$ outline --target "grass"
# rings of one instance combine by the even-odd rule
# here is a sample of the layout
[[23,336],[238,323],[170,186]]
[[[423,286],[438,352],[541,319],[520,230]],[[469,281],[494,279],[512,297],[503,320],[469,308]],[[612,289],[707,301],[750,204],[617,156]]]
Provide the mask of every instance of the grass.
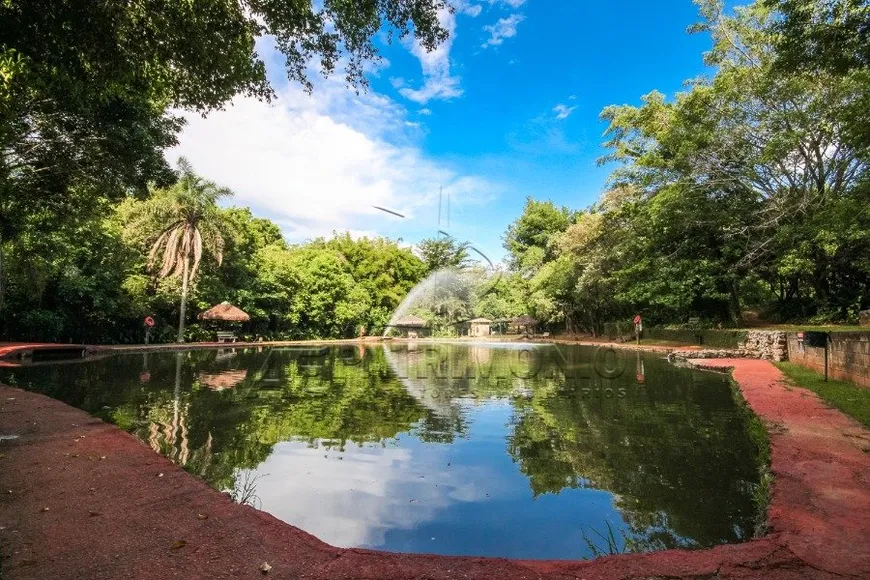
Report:
[[794,363],[781,362],[775,364],[795,385],[808,389],[816,393],[827,403],[860,422],[866,427],[870,428],[870,389],[863,389],[851,382],[830,379],[825,383],[823,375]]
[[238,470],[233,474],[234,484],[233,489],[229,492],[231,500],[236,503],[243,505],[247,505],[256,509],[261,509],[262,503],[256,492],[258,480],[263,476],[263,474],[254,476],[252,471],[248,470]]
[[762,420],[751,409],[742,394],[738,384],[729,374],[729,382],[733,399],[745,417],[747,432],[756,449],[756,466],[759,478],[758,483],[753,486],[752,495],[756,510],[755,521],[754,538],[762,537],[767,533],[769,525],[767,513],[771,497],[771,484],[773,480],[773,476],[770,470],[771,456],[770,442],[768,432]]
[[788,324],[772,324],[745,329],[748,330],[771,330],[791,332],[798,332],[813,331],[833,333],[848,332],[859,332],[866,331],[868,328],[856,325],[810,325]]
[[589,529],[600,540],[595,540],[587,534],[585,529],[581,529],[581,533],[584,540],[593,557],[597,558],[603,556],[630,553],[629,540],[624,531],[619,534],[615,532],[609,521],[605,521],[606,527],[606,534],[591,527]]
[[[690,343],[679,341],[661,339],[645,338],[640,339],[640,345],[675,347],[684,347],[697,346],[697,343]],[[625,344],[637,344],[637,340],[632,340],[630,341],[626,341]]]

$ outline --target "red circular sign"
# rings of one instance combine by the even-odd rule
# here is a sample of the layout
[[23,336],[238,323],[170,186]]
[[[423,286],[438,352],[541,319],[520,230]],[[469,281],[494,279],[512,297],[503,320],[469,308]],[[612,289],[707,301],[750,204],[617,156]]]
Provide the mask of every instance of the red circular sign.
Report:
[[642,320],[641,316],[639,314],[634,317],[634,324],[640,324]]
[[144,320],[144,324],[148,327],[152,327],[156,324],[155,323],[154,319],[150,316],[146,316]]

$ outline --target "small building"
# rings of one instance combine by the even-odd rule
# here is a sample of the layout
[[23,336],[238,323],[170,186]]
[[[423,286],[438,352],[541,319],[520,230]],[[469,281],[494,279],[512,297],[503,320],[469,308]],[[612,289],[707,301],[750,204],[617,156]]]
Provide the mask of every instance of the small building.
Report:
[[491,332],[491,325],[493,324],[492,320],[485,318],[475,318],[468,322],[469,326],[468,335],[470,337],[479,337],[490,336]]
[[409,315],[400,319],[390,326],[390,327],[395,329],[402,336],[411,339],[419,338],[425,335],[428,329],[428,324],[424,319],[414,316]]

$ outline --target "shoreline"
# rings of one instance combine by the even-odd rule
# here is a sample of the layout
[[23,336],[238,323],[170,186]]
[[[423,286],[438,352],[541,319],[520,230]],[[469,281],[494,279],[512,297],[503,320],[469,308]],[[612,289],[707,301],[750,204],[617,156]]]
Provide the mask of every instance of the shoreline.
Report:
[[770,435],[773,481],[768,515],[769,533],[760,539],[698,551],[671,550],[652,553],[609,556],[587,561],[533,561],[395,553],[333,547],[267,513],[230,502],[229,498],[154,452],[131,434],[51,398],[0,385],[0,430],[20,437],[1,442],[0,515],[4,578],[231,577],[264,577],[258,566],[267,561],[271,567],[270,577],[335,579],[354,578],[535,578],[740,577],[750,578],[863,577],[870,575],[870,432],[837,411],[827,408],[813,394],[783,385],[781,373],[769,362],[747,359],[696,361],[698,366],[730,371],[749,407],[762,419]]
[[323,339],[288,341],[228,342],[221,343],[211,342],[113,345],[87,345],[40,343],[0,343],[0,366],[17,366],[22,364],[19,359],[23,356],[36,350],[84,350],[84,357],[45,361],[53,364],[74,361],[86,360],[115,353],[139,353],[169,351],[182,351],[206,349],[289,347],[370,346],[368,345],[394,344],[496,344],[500,343],[557,344],[613,348],[625,350],[670,354],[670,352],[700,350],[697,346],[687,345],[670,345],[638,344],[627,342],[601,341],[551,337],[546,338],[536,337],[532,338],[516,335],[506,335],[481,338],[458,337],[454,338],[424,338],[418,339],[371,337],[344,339]]

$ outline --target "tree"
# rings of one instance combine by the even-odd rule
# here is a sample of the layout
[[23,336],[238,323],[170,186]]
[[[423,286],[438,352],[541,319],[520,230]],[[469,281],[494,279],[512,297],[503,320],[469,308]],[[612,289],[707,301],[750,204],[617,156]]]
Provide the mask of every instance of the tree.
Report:
[[239,92],[266,98],[272,96],[263,61],[256,51],[256,39],[271,36],[285,57],[288,77],[311,88],[306,71],[315,58],[323,74],[329,74],[342,64],[349,84],[365,84],[364,63],[379,57],[373,38],[384,27],[402,39],[410,33],[425,50],[433,50],[448,37],[438,18],[438,11],[450,8],[443,0],[383,0],[365,3],[330,0],[320,3],[307,0],[291,3],[262,2],[257,0],[219,1],[204,4],[163,0],[136,0],[120,3],[37,0],[11,0],[0,5],[3,46],[15,50],[41,67],[58,66],[62,76],[96,81],[101,89],[114,77],[122,93],[134,88],[173,106],[206,110],[222,106]]
[[183,157],[178,164],[180,175],[178,182],[170,188],[154,191],[151,198],[141,206],[141,216],[130,224],[131,229],[156,225],[159,232],[150,244],[148,266],[152,271],[159,261],[160,268],[156,275],[160,279],[179,277],[181,281],[180,309],[177,342],[184,342],[184,333],[188,293],[195,280],[204,251],[209,252],[220,266],[223,258],[224,233],[228,225],[217,204],[218,200],[233,195],[231,191],[195,174],[191,165]]
[[342,65],[348,85],[365,86],[365,63],[379,58],[374,40],[383,29],[401,38],[411,35],[424,50],[432,50],[447,38],[447,30],[440,24],[439,13],[450,8],[444,0],[381,0],[366,2],[296,0],[292,2],[218,0],[202,2],[167,0],[134,0],[119,2],[88,0],[7,0],[0,3],[0,306],[3,293],[2,259],[3,241],[14,241],[27,217],[46,210],[61,216],[78,210],[76,190],[116,200],[133,191],[145,196],[149,181],[165,188],[175,179],[162,153],[174,144],[184,119],[170,111],[178,108],[205,113],[222,107],[239,93],[268,101],[274,96],[264,62],[255,49],[258,38],[270,38],[284,55],[288,78],[312,90],[307,71],[315,61],[326,76]]
[[460,242],[451,236],[438,236],[440,237],[423,239],[418,243],[417,248],[429,274],[430,273],[445,268],[462,268],[468,266],[470,262],[469,253],[470,242]]
[[777,36],[777,52],[779,63],[784,70],[805,69],[819,69],[840,73],[859,68],[870,68],[870,5],[864,0],[837,0],[821,2],[817,0],[763,0],[764,5],[779,12],[782,16],[771,23],[771,29]]
[[510,318],[514,318],[527,312],[526,297],[528,293],[527,282],[518,273],[504,272],[496,272],[489,275],[484,283],[475,286],[475,294],[473,304],[474,315],[494,320]]
[[564,231],[573,220],[573,212],[565,207],[558,207],[550,201],[538,201],[528,196],[522,215],[508,227],[504,239],[504,246],[510,255],[510,266],[516,270],[526,272],[533,272],[545,262],[554,257],[554,249],[551,244],[553,235]]
[[123,287],[128,267],[139,253],[122,241],[121,229],[114,221],[114,206],[103,199],[95,198],[92,205],[83,201],[79,211],[63,218],[52,213],[42,212],[19,222],[20,227],[15,244],[8,244],[5,267],[7,308],[0,318],[0,331],[5,336],[19,339],[58,342],[72,341],[89,344],[129,341],[134,338],[135,322],[141,323],[139,304],[128,295]]
[[339,253],[347,263],[351,275],[358,285],[365,290],[371,300],[371,308],[360,322],[365,325],[367,331],[385,326],[391,315],[408,293],[426,274],[426,266],[410,249],[401,247],[394,241],[384,238],[370,238],[364,237],[355,240],[346,232],[327,241],[316,241],[315,245],[322,243],[324,247]]
[[358,324],[366,322],[366,315],[372,310],[371,297],[353,277],[343,256],[331,249],[312,244],[288,248],[276,245],[268,246],[257,253],[255,260],[261,273],[254,288],[257,303],[270,317],[272,325],[278,332],[296,338],[336,338],[356,336]]
[[[706,62],[718,70],[713,79],[699,80],[672,102],[655,92],[645,96],[642,107],[607,107],[601,116],[609,122],[607,146],[612,152],[601,161],[622,163],[613,173],[612,184],[633,187],[640,197],[637,210],[659,224],[658,230],[638,221],[636,256],[644,256],[647,275],[658,281],[658,288],[647,295],[677,297],[669,316],[708,303],[707,312],[721,310],[715,303],[730,303],[731,318],[739,321],[739,283],[755,275],[792,278],[786,283],[797,290],[789,297],[812,296],[816,310],[840,319],[867,299],[857,287],[845,295],[833,290],[844,262],[830,258],[846,244],[834,233],[821,243],[812,218],[866,194],[867,141],[862,138],[854,106],[870,100],[870,91],[862,70],[842,77],[822,71],[785,73],[777,68],[776,36],[770,30],[777,17],[759,3],[739,10],[726,17],[718,0],[699,1],[705,21],[695,29],[709,31],[715,41]],[[776,266],[798,243],[807,246],[800,271]],[[840,232],[852,232],[860,214],[835,213],[844,219]],[[861,259],[848,266],[859,270],[859,279],[868,279]],[[777,242],[786,227],[791,233],[785,246]],[[660,255],[658,262],[647,258]],[[678,290],[676,280],[685,284]]]

